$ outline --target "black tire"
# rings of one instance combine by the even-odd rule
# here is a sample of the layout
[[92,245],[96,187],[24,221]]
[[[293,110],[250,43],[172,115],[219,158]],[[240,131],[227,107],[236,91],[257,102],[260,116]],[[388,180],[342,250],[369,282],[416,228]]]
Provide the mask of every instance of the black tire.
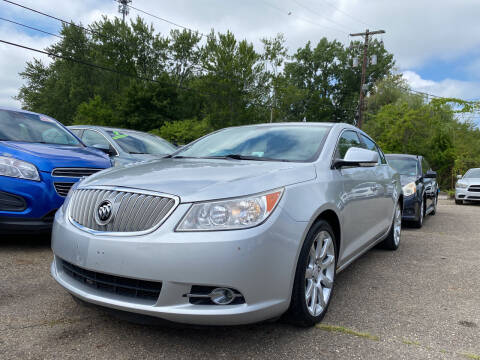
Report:
[[[292,291],[292,297],[290,307],[286,315],[286,320],[294,325],[302,327],[308,327],[313,326],[322,320],[328,310],[329,305],[333,295],[336,270],[338,249],[337,248],[335,235],[329,223],[324,220],[319,220],[312,226],[307,235],[301,250],[298,261],[296,270],[294,283]],[[316,237],[321,231],[327,231],[333,241],[335,261],[333,282],[330,295],[322,312],[317,316],[312,316],[308,310],[305,298],[305,276],[309,255],[310,249]]]
[[434,216],[435,215],[437,211],[438,199],[438,195],[437,195],[434,200],[432,212],[431,210],[430,215]]
[[425,201],[423,197],[421,204],[419,208],[419,216],[417,220],[412,223],[414,227],[419,229],[422,228],[425,215]]
[[[386,238],[380,243],[381,247],[385,249],[394,251],[398,249],[400,244],[401,235],[402,213],[402,208],[400,203],[397,203],[395,210],[395,213],[392,222],[391,228]],[[399,210],[400,212],[400,233],[398,241],[398,243],[395,239],[395,229],[396,211]]]
[[461,200],[455,199],[455,204],[458,205],[463,205],[463,201]]

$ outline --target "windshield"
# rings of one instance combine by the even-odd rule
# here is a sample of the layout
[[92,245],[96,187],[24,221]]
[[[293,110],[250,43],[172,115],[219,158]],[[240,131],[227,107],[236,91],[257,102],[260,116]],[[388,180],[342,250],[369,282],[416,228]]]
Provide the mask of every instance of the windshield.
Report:
[[176,150],[176,147],[164,140],[156,136],[145,133],[141,133],[121,130],[107,130],[108,135],[126,152],[133,154],[141,154],[164,155],[170,154]]
[[413,176],[417,176],[417,162],[415,159],[399,158],[392,158],[387,156],[388,162],[391,167],[395,169],[398,173],[402,175]]
[[80,142],[69,132],[60,125],[54,120],[44,115],[39,115],[7,110],[0,110],[0,141],[14,141],[36,143],[41,143],[76,146],[82,146]]
[[179,151],[175,156],[182,157],[207,158],[217,158],[228,157],[248,160],[297,161],[301,162],[314,160],[318,154],[322,143],[330,128],[329,126],[318,125],[308,126],[251,126],[230,128],[213,133],[195,142]]
[[480,178],[480,168],[476,168],[478,169],[471,169],[465,174],[464,178]]

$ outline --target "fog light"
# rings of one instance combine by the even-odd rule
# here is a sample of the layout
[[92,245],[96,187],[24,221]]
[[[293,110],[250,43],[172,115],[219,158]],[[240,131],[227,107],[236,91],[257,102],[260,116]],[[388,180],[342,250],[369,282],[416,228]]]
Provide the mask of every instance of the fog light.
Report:
[[212,291],[209,295],[212,302],[218,305],[227,305],[231,303],[235,299],[235,295],[232,290],[231,290],[227,288],[217,288],[213,290]]

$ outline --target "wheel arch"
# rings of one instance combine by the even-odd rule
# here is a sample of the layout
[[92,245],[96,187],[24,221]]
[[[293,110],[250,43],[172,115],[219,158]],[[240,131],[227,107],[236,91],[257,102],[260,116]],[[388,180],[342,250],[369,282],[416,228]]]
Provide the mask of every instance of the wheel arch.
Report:
[[335,238],[336,252],[337,261],[338,261],[338,257],[340,253],[341,239],[342,235],[340,222],[340,218],[334,210],[330,208],[324,208],[317,213],[312,219],[307,227],[304,235],[302,241],[302,245],[311,229],[317,222],[321,220],[325,220],[331,226],[334,233]]

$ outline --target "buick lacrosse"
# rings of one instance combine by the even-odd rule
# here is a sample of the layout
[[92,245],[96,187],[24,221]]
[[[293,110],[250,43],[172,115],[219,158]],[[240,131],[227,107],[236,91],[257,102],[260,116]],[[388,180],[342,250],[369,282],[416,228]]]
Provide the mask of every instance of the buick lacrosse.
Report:
[[345,124],[311,123],[283,123],[227,128],[203,137],[161,160],[127,165],[102,171],[76,184],[70,191],[62,208],[56,213],[52,237],[54,256],[51,272],[56,281],[76,298],[105,307],[185,323],[211,325],[236,325],[274,319],[284,314],[292,322],[301,326],[312,326],[324,317],[332,296],[336,274],[376,244],[395,251],[400,244],[402,193],[399,176],[388,164],[383,153],[369,136],[355,127]]

